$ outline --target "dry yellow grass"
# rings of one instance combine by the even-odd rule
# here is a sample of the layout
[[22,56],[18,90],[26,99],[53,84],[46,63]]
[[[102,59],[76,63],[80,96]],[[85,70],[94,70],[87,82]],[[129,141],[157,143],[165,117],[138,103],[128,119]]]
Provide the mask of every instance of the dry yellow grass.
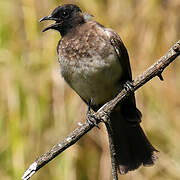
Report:
[[[60,36],[55,32],[41,33],[43,26],[37,21],[42,17],[50,13],[62,1],[8,0],[0,0],[0,138],[0,179],[7,180],[15,180],[20,178],[24,171],[34,159],[47,150],[54,144],[65,137],[69,132],[77,126],[77,122],[85,120],[85,115],[86,107],[80,99],[64,82],[59,73],[59,66],[56,55],[56,46]],[[180,38],[180,0],[136,0],[132,1],[114,0],[79,0],[78,3],[82,9],[94,15],[96,20],[103,24],[116,30],[120,35],[128,48],[129,52],[134,76],[140,73],[166,52],[170,46]],[[180,179],[180,68],[180,63],[177,59],[164,73],[165,82],[160,82],[157,77],[137,91],[137,103],[143,114],[143,126],[152,142],[159,151],[159,159],[154,167],[140,169],[119,178],[123,180],[176,180]],[[76,144],[39,171],[32,179],[36,180],[110,180],[111,174],[107,137],[102,125],[101,131],[94,129]]]

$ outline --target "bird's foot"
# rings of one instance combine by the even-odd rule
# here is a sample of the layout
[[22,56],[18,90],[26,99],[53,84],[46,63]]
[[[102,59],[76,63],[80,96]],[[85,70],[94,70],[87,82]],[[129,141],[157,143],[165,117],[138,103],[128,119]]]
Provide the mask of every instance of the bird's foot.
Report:
[[133,92],[134,88],[133,82],[127,81],[126,82],[124,85],[124,88],[128,91],[129,91]]
[[91,109],[90,102],[88,105],[88,110],[86,116],[87,121],[90,125],[94,125],[95,126],[99,129],[101,128],[98,126],[98,124],[100,121],[92,114]]

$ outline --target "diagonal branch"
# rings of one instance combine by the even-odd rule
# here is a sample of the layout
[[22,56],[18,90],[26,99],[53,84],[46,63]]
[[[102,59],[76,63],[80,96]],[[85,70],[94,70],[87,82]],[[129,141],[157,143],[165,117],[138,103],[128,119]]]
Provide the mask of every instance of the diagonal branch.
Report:
[[[107,122],[108,120],[108,116],[116,105],[120,101],[126,96],[135,91],[146,83],[150,80],[156,76],[157,76],[162,80],[163,80],[162,75],[161,75],[164,69],[180,55],[180,39],[178,42],[174,44],[168,52],[155,63],[144,72],[141,75],[137,76],[133,82],[131,82],[132,86],[131,88],[124,88],[115,98],[108,102],[100,108],[97,112],[93,114],[94,118]],[[30,165],[28,169],[24,174],[22,178],[23,180],[27,180],[41,168],[58,155],[69,147],[76,143],[79,139],[94,127],[95,126],[86,122],[83,124],[81,124],[62,141],[55,145],[47,152],[40,156],[34,163]],[[115,173],[114,178],[116,179],[117,174]]]

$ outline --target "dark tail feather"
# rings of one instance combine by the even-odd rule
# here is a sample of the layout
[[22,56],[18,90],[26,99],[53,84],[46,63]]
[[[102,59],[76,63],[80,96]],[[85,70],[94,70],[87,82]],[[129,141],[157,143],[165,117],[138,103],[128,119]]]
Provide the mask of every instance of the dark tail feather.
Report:
[[[107,129],[109,136],[109,141],[110,145],[111,153],[114,157],[116,168],[119,170],[120,174],[125,174],[129,171],[131,171],[137,169],[140,165],[149,166],[153,165],[155,160],[157,159],[156,155],[153,153],[158,151],[153,147],[145,135],[139,123],[140,123],[140,113],[138,109],[134,108],[133,109],[133,113],[131,113],[131,116],[125,115],[121,115],[123,114],[119,111],[113,112],[112,113],[110,117],[110,124],[106,124]],[[139,121],[138,123],[137,119],[138,117]]]

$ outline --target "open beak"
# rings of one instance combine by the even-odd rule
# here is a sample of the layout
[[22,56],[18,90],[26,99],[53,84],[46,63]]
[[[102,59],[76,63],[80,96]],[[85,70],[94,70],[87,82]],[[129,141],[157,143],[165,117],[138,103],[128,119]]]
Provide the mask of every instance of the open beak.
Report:
[[58,28],[62,23],[62,21],[57,18],[55,18],[50,15],[48,16],[46,16],[40,19],[39,22],[45,21],[48,20],[54,20],[55,22],[56,23],[52,24],[41,31],[44,32],[50,29],[54,29],[57,30]]

